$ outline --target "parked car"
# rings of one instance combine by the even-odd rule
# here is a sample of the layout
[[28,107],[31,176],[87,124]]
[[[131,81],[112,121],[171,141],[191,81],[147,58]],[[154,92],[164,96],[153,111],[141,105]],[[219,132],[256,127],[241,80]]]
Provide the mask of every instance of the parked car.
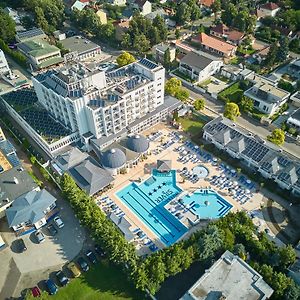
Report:
[[32,288],[31,287],[31,292],[33,297],[40,297],[41,296],[41,292],[39,288],[36,286]]
[[45,281],[45,284],[50,295],[53,295],[57,293],[58,289],[58,288],[54,282],[50,279],[49,279]]
[[81,273],[79,269],[75,263],[74,262],[70,262],[67,266],[70,271],[72,274],[74,278],[78,277],[82,274]]
[[49,224],[47,227],[47,228],[49,232],[52,236],[56,235],[58,231],[57,230],[53,224]]
[[91,263],[94,264],[97,262],[97,258],[95,254],[90,250],[89,249],[86,253],[86,255]]
[[19,239],[17,239],[16,242],[17,247],[19,252],[21,253],[27,250],[27,248],[23,239],[21,238]]
[[54,219],[54,221],[57,227],[59,228],[63,228],[64,226],[64,224],[62,220],[59,216],[56,216]]
[[41,243],[45,241],[45,237],[43,233],[41,231],[37,231],[36,230],[35,235],[37,239],[38,243]]
[[61,285],[64,286],[68,284],[69,282],[69,280],[63,272],[63,270],[62,272],[61,270],[57,272],[56,275],[57,278]]
[[104,257],[106,254],[104,250],[97,244],[95,246],[95,251],[100,257]]
[[89,266],[85,259],[83,257],[79,257],[77,261],[81,269],[85,272],[89,270]]

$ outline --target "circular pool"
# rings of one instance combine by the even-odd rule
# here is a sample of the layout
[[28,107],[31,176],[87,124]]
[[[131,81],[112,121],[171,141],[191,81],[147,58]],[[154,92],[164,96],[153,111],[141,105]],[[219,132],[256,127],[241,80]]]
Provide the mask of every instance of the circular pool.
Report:
[[192,170],[193,174],[198,176],[200,178],[206,178],[208,176],[209,172],[207,168],[201,165],[199,165],[195,167]]

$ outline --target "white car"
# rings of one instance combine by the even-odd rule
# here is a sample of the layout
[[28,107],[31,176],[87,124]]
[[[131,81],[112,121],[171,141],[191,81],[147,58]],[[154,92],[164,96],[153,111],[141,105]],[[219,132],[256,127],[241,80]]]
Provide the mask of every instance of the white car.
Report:
[[41,231],[37,231],[36,230],[35,235],[39,243],[41,243],[45,241],[45,239],[44,235]]
[[59,228],[63,228],[64,227],[64,223],[63,222],[59,216],[56,216],[54,219],[54,221],[57,227]]

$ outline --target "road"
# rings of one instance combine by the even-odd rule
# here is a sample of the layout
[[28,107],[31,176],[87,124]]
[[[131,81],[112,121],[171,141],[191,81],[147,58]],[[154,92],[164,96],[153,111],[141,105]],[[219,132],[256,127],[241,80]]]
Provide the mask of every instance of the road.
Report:
[[[269,128],[263,125],[259,122],[247,116],[243,115],[242,117],[238,117],[236,121],[237,124],[247,130],[265,139],[271,132]],[[213,98],[207,94],[203,94],[195,90],[188,86],[183,83],[185,87],[189,90],[191,99],[196,99],[200,96],[204,97],[206,104],[207,108],[211,109],[218,115],[222,115],[224,108],[224,104],[220,101]],[[287,138],[285,144],[280,147],[287,152],[300,159],[300,146],[296,144],[293,139]]]

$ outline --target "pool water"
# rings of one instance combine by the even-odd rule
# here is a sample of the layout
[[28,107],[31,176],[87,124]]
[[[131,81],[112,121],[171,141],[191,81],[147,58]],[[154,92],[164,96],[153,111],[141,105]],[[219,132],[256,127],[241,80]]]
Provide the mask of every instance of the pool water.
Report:
[[133,212],[141,220],[154,232],[165,245],[170,245],[176,242],[188,229],[166,209],[164,207],[167,203],[176,197],[176,196],[183,191],[176,185],[176,172],[175,170],[165,173],[159,173],[158,171],[154,170],[151,177],[139,185],[136,183],[132,183],[127,186],[118,192],[117,195]]
[[225,215],[229,212],[232,207],[233,206],[229,203],[222,197],[214,191],[205,189],[199,189],[201,190],[196,190],[193,194],[189,195],[185,195],[182,199],[182,203],[200,217],[200,219],[212,219],[219,218]]
[[200,165],[195,167],[192,169],[193,174],[197,175],[199,179],[200,178],[206,178],[208,176],[209,172],[207,168],[204,166]]

